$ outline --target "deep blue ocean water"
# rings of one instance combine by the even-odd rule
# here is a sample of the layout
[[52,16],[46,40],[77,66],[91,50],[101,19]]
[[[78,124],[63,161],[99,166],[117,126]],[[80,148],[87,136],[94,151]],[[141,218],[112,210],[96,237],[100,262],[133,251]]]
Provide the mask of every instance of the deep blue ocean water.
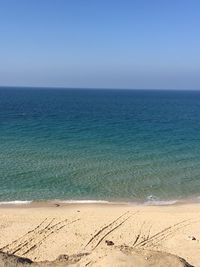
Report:
[[66,89],[0,88],[0,201],[23,200],[72,199],[76,200],[80,199],[136,201],[145,201],[149,199],[162,200],[180,199],[200,196],[200,92],[190,91],[115,90],[106,90]]

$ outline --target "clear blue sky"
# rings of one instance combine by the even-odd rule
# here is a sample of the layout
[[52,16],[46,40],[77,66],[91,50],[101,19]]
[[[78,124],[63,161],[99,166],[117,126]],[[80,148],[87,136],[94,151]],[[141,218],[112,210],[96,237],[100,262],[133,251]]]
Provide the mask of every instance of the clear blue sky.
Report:
[[195,0],[0,0],[0,85],[14,85],[80,87],[117,88],[133,88],[200,89],[200,0]]

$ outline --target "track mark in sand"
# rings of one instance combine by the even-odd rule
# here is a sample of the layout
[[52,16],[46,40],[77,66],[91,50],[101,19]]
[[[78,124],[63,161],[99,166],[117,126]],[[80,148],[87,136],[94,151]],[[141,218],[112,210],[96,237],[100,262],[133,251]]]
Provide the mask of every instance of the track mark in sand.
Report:
[[56,231],[58,231],[67,226],[76,222],[77,221],[81,220],[80,219],[76,219],[76,220],[70,222],[64,225],[59,226],[57,229],[54,229],[51,231],[49,233],[36,243],[34,244],[30,247],[22,254],[23,256],[28,254],[31,251],[39,247],[42,243],[42,242]]
[[123,214],[109,224],[99,230],[88,242],[85,247],[87,247],[98,235],[112,225],[116,222],[121,218],[127,214],[128,213],[130,212],[127,212]]
[[39,247],[43,242],[43,241],[56,232],[60,230],[64,227],[73,223],[74,223],[80,219],[73,220],[75,221],[69,221],[68,223],[68,219],[54,223],[55,219],[56,218],[50,219],[45,218],[47,219],[44,220],[37,226],[32,230],[28,232],[24,235],[7,245],[0,249],[0,251],[6,252],[11,254],[20,253],[20,255],[26,255],[31,251]]
[[123,224],[132,216],[136,214],[138,212],[134,212],[136,213],[130,215],[130,211],[126,212],[120,216],[118,217],[110,223],[103,227],[95,234],[92,237],[85,246],[84,249],[88,248],[90,246],[92,251],[93,250],[96,249],[105,238],[106,237],[111,233],[121,226]]
[[[137,248],[142,247],[149,247],[149,246],[153,247],[157,244],[164,240],[166,240],[171,236],[172,236],[178,231],[183,228],[190,225],[192,223],[196,223],[195,222],[195,221],[193,222],[190,219],[184,220],[177,223],[168,227],[167,227],[151,236],[150,234],[152,226],[152,224],[149,229],[146,237],[144,234],[142,236],[142,229],[145,222],[143,224],[140,229],[140,231],[135,240],[132,246]],[[200,220],[196,221],[197,222],[200,222],[198,221]],[[138,237],[139,235],[139,239]],[[142,239],[144,240],[141,240]]]
[[141,226],[139,232],[136,237],[134,242],[133,245],[134,246],[138,243],[141,237],[144,238],[142,234],[143,230],[143,226],[144,226],[146,222],[144,221]]
[[32,233],[36,232],[38,228],[39,229],[42,225],[43,224],[44,224],[47,219],[46,217],[42,222],[33,229],[29,231],[25,234],[12,242],[1,248],[0,247],[0,251],[5,251],[3,250],[7,249],[17,243],[24,238],[26,238],[26,236],[31,234]]
[[47,232],[49,228],[54,227],[53,222],[56,219],[54,218],[50,220],[47,219],[47,218],[35,228],[19,238],[1,249],[4,252],[8,252],[13,254],[18,252],[20,251],[30,243],[34,241],[37,237],[42,235]]
[[165,239],[170,235],[174,234],[177,231],[183,227],[185,227],[185,223],[189,220],[185,220],[180,222],[179,222],[171,226],[165,228],[159,232],[158,232],[147,239],[147,238],[137,244],[136,245],[135,247],[139,246],[142,247],[150,245],[154,245],[156,243],[154,242],[159,242],[164,239]]

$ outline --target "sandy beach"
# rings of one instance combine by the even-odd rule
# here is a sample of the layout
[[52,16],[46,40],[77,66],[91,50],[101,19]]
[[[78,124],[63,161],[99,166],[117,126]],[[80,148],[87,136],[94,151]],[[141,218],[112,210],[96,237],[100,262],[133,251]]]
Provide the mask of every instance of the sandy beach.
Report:
[[[163,266],[158,260],[161,255],[161,261],[172,254],[184,259],[191,265],[180,265],[175,261],[179,259],[175,257],[169,260],[170,264],[164,266],[173,266],[170,261],[174,262],[174,266],[190,266],[200,267],[200,204],[191,204],[164,206],[157,206],[105,204],[61,204],[53,203],[45,204],[17,205],[13,206],[2,205],[0,208],[0,242],[1,252],[27,258],[34,262],[53,261],[58,260],[58,265],[54,264],[54,266],[90,266]],[[155,261],[155,258],[157,263],[151,263]],[[136,257],[138,262],[136,265]]]

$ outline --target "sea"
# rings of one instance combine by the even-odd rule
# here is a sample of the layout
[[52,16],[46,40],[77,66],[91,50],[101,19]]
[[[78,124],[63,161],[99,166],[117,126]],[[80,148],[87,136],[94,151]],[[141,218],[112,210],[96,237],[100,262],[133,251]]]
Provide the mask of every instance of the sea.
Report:
[[164,203],[169,203],[190,199],[199,199],[200,193],[200,91],[172,90],[79,89],[0,87],[0,203],[28,203],[35,201],[87,202]]

